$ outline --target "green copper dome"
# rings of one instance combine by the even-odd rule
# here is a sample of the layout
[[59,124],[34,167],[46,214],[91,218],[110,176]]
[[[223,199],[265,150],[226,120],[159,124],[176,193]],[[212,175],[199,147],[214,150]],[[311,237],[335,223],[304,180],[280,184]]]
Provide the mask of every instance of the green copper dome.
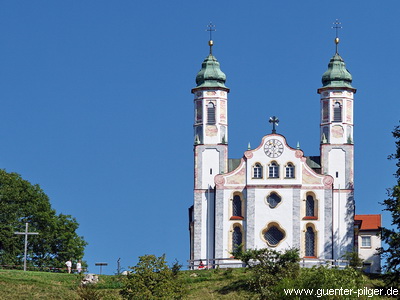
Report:
[[202,87],[217,87],[228,88],[225,86],[226,76],[221,70],[219,62],[217,60],[212,54],[209,54],[207,58],[203,61],[201,70],[197,73],[196,80],[197,88]]
[[346,68],[344,61],[337,52],[331,59],[328,65],[328,70],[324,73],[322,77],[322,81],[323,87],[347,87],[352,88],[351,84],[352,82],[352,77],[350,73]]

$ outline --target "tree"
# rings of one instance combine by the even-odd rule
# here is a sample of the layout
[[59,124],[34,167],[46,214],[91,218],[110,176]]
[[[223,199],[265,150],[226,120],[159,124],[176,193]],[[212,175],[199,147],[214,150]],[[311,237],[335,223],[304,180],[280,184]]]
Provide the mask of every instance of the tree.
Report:
[[148,300],[155,299],[181,299],[185,293],[182,282],[178,279],[179,273],[177,272],[180,267],[179,263],[176,262],[172,271],[168,266],[165,260],[165,255],[158,257],[154,255],[145,255],[140,257],[137,265],[129,268],[133,271],[127,275],[121,294],[125,299],[144,299]]
[[397,182],[393,188],[388,189],[388,198],[381,203],[385,206],[384,210],[389,211],[392,217],[392,228],[382,228],[381,236],[382,240],[389,246],[385,249],[381,247],[380,252],[387,258],[386,265],[386,270],[388,273],[388,283],[399,286],[400,282],[400,126],[396,126],[392,133],[396,141],[396,153],[389,156],[389,160],[396,160],[397,172],[394,174]]
[[4,170],[0,170],[0,265],[21,265],[23,260],[24,252],[24,239],[19,235],[14,234],[15,231],[25,231],[25,223],[29,222],[29,231],[39,232],[39,235],[28,237],[28,265],[40,267],[64,267],[64,262],[70,259],[82,259],[86,243],[83,238],[77,235],[76,231],[79,225],[76,220],[69,215],[61,214],[57,215],[54,209],[51,208],[50,202],[48,197],[38,185],[33,185],[27,181],[21,178],[20,174],[12,173],[8,173]]

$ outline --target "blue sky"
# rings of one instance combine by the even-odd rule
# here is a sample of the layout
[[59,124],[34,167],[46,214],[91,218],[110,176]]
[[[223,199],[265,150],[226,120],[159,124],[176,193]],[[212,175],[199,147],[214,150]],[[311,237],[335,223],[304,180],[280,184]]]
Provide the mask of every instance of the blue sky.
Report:
[[[93,264],[102,260],[110,264],[103,270],[109,274],[116,272],[116,260],[121,257],[122,268],[135,265],[139,255],[166,253],[168,261],[178,260],[185,264],[189,256],[188,207],[192,204],[193,174],[193,97],[190,91],[195,85],[195,77],[208,53],[206,25],[211,21],[216,25],[214,53],[227,77],[226,85],[231,89],[229,96],[229,158],[240,158],[250,142],[255,148],[264,135],[270,133],[268,116],[275,115],[281,120],[277,132],[284,135],[293,148],[299,142],[306,155],[319,155],[319,96],[316,91],[321,85],[321,77],[335,51],[332,24],[338,17],[342,23],[339,51],[353,77],[353,86],[358,89],[355,99],[355,189],[356,209],[359,214],[380,213],[386,189],[394,184],[395,164],[386,159],[395,149],[391,131],[398,123],[400,115],[398,89],[400,58],[400,45],[398,37],[400,3],[396,1],[218,1],[75,1],[21,1],[0,1],[0,167],[21,174],[23,178],[41,185],[57,212],[74,216],[80,224],[79,232],[88,242],[85,258],[92,272],[99,270]],[[389,215],[384,214],[384,225],[390,225]]]

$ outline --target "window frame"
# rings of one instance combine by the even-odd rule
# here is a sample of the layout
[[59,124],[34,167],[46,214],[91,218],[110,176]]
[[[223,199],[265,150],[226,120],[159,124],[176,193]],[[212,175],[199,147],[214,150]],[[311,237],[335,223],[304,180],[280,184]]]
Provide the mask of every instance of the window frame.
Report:
[[276,161],[272,161],[268,166],[268,178],[273,179],[279,179],[280,177],[280,166]]
[[[293,163],[289,162],[285,165],[285,178],[288,179],[295,179],[296,175],[295,177],[295,165]],[[292,175],[288,177],[288,173],[292,173],[290,174],[289,175]]]
[[[252,178],[255,179],[263,179],[263,167],[261,163],[256,162],[253,166],[252,171]],[[260,177],[257,177],[256,174],[256,168],[259,173]]]
[[207,125],[216,125],[216,108],[214,103],[210,101],[207,105]]
[[[279,246],[286,238],[287,236],[286,232],[279,223],[275,222],[270,222],[261,232],[261,236],[264,241],[266,242],[269,247],[275,248]],[[277,242],[279,243],[275,244],[272,244],[268,241],[266,237],[266,233],[273,227],[274,227],[279,231],[282,233],[282,239]]]
[[[282,196],[278,193],[274,191],[270,192],[266,197],[265,200],[268,206],[272,209],[274,209],[278,207],[282,202]],[[268,200],[273,194],[277,196],[279,199],[279,200],[275,206],[272,206],[270,202]]]
[[[243,246],[243,232],[241,226],[238,224],[234,224],[232,229],[231,244],[231,248],[233,253],[236,250],[235,247]],[[240,235],[240,241],[242,241],[238,244],[234,244],[235,234],[236,234],[239,233]]]
[[[371,235],[360,235],[361,239],[361,248],[372,248],[372,240]],[[369,245],[364,245],[363,243],[365,238],[366,239],[369,241]]]
[[[232,217],[239,217],[243,218],[243,202],[241,196],[237,194],[234,194],[232,200]],[[239,214],[235,214],[235,210],[240,210]],[[239,204],[239,206],[237,209],[237,204]]]
[[[304,236],[304,257],[312,258],[316,258],[317,256],[317,233],[313,225],[307,223]],[[312,254],[314,255],[309,255],[312,253],[308,253],[309,246],[308,245],[309,240],[308,239],[310,233],[312,233],[313,252]]]
[[[303,220],[318,220],[318,200],[314,192],[307,192],[305,196],[305,200],[303,197],[304,205],[303,207],[304,209],[303,214],[304,212]],[[308,215],[308,211],[309,205],[308,207],[309,202],[307,198],[312,197],[313,202],[313,206],[312,211],[313,209],[313,215]]]
[[335,101],[333,107],[333,117],[332,122],[342,122],[343,118],[342,113],[343,113],[342,109],[342,105],[339,101]]

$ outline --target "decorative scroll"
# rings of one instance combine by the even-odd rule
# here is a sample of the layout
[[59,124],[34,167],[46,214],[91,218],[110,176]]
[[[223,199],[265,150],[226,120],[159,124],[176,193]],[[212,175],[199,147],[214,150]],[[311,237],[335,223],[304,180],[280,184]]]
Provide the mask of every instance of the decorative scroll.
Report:
[[251,151],[246,151],[244,154],[244,155],[247,159],[251,159],[253,156],[253,152]]

